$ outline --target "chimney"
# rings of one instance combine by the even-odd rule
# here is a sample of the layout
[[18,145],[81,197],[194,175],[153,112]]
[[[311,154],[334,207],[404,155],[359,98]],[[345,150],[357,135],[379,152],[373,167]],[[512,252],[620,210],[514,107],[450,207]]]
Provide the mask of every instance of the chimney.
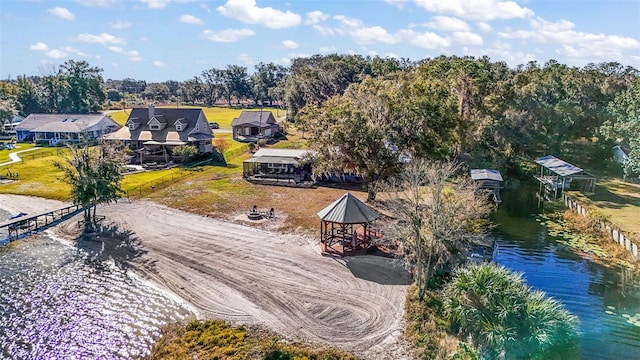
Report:
[[149,107],[148,111],[149,113],[149,119],[153,118],[153,117],[155,113],[155,109],[153,104],[150,104]]

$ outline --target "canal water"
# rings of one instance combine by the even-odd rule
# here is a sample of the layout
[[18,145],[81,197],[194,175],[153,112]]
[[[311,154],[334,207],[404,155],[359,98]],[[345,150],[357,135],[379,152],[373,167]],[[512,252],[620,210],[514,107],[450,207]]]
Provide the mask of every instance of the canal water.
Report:
[[562,302],[568,310],[579,317],[581,334],[578,348],[567,355],[563,355],[563,359],[640,359],[640,277],[622,268],[609,268],[590,261],[587,257],[578,255],[567,248],[548,234],[544,226],[537,220],[537,215],[542,211],[535,196],[536,191],[530,188],[524,188],[517,190],[509,190],[502,192],[503,203],[493,218],[497,223],[496,235],[499,246],[495,260],[499,264],[521,273],[529,286],[544,291],[550,296]]
[[[93,259],[83,250],[44,235],[38,235],[0,248],[0,359],[132,359],[148,354],[163,325],[193,317],[193,313],[177,299],[114,264]],[[0,224],[10,215],[0,209]]]

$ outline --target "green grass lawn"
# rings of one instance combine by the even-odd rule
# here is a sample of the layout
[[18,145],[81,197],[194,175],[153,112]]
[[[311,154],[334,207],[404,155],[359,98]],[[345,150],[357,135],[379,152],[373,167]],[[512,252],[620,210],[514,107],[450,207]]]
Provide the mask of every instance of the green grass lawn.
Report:
[[25,150],[35,147],[32,143],[17,143],[17,148],[8,150],[6,149],[0,150],[0,163],[4,163],[5,162],[10,161],[9,153]]
[[8,169],[13,173],[17,173],[19,181],[9,183],[0,185],[0,192],[10,194],[14,194],[41,197],[60,200],[68,200],[71,188],[70,186],[60,180],[64,174],[59,170],[52,163],[57,160],[63,160],[60,156],[54,155],[50,155],[32,160],[28,160],[10,165],[2,168],[2,172]]
[[602,214],[608,216],[611,222],[619,227],[624,232],[635,235],[635,239],[640,239],[640,184],[627,183],[615,178],[604,178],[598,180],[595,193],[586,195],[576,192],[572,193],[581,201],[590,207],[594,207]]

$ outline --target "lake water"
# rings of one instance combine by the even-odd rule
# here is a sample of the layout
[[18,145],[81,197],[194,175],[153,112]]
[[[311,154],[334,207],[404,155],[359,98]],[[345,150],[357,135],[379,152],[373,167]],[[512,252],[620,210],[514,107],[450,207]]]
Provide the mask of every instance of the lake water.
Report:
[[609,268],[595,263],[568,250],[547,234],[545,228],[535,219],[538,208],[534,190],[525,188],[518,191],[504,191],[502,196],[504,201],[495,217],[498,226],[496,230],[499,248],[496,258],[497,263],[516,271],[521,272],[529,285],[546,293],[564,304],[566,308],[579,317],[581,334],[579,348],[565,359],[640,359],[640,278],[621,268]]
[[[15,359],[129,359],[147,355],[163,324],[193,317],[193,313],[178,300],[129,272],[107,262],[92,259],[85,251],[42,235],[18,241],[4,247],[0,246],[0,358]],[[5,221],[10,215],[0,209],[0,222]]]

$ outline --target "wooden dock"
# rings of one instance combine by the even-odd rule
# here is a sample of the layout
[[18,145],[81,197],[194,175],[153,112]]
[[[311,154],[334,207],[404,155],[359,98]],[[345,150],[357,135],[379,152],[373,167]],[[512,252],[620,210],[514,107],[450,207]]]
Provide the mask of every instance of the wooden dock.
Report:
[[11,242],[30,235],[44,230],[61,222],[66,220],[83,211],[84,207],[79,204],[69,206],[35,215],[27,215],[16,218],[4,223],[0,224],[0,230],[6,229],[7,235],[0,235],[0,245],[5,245]]

